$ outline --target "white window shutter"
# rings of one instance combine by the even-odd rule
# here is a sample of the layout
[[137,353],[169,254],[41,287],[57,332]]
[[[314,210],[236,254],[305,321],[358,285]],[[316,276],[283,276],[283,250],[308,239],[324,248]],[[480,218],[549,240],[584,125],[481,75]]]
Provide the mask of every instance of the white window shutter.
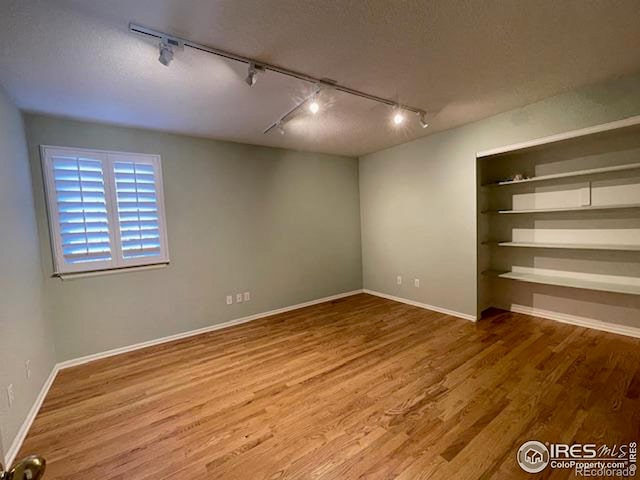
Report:
[[56,272],[60,273],[107,268],[113,266],[114,252],[112,229],[110,223],[107,203],[108,187],[105,182],[105,155],[52,149],[47,151],[44,162],[47,187],[49,211],[52,221],[52,238],[54,242],[54,256]]
[[169,262],[165,219],[160,158],[156,155],[128,154],[56,147],[42,147],[42,154],[55,270],[56,274],[75,273]]
[[115,194],[117,206],[117,218],[119,233],[121,262],[127,266],[138,264],[147,264],[151,262],[168,261],[166,243],[166,230],[163,210],[161,173],[159,157],[148,155],[110,154],[110,158],[115,186]]

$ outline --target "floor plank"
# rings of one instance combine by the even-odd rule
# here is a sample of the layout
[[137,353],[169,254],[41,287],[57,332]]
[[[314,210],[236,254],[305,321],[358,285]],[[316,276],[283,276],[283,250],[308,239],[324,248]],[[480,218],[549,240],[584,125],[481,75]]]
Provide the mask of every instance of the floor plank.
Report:
[[[19,454],[40,453],[48,459],[47,479],[98,479],[102,480],[186,478],[245,479],[439,479],[530,478],[514,462],[517,449],[525,440],[620,443],[636,440],[640,431],[640,340],[589,330],[522,315],[497,311],[477,324],[373,296],[362,294],[63,370],[57,378]],[[553,478],[567,478],[558,471]]]

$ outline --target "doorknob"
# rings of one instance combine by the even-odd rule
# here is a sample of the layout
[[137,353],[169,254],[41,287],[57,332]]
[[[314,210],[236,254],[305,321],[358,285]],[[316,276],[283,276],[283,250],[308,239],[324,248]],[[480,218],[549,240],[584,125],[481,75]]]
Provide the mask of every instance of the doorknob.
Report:
[[45,471],[46,462],[43,457],[35,455],[31,455],[16,463],[12,468],[5,472],[1,463],[0,466],[0,480],[37,480],[42,479]]

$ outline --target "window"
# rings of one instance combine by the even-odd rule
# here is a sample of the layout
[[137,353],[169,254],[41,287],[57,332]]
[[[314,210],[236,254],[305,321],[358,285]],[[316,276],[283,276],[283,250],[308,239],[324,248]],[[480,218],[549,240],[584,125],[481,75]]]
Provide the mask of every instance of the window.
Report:
[[136,154],[42,146],[42,156],[55,274],[63,274],[117,269],[137,266],[169,263],[167,242],[160,157],[156,155]]

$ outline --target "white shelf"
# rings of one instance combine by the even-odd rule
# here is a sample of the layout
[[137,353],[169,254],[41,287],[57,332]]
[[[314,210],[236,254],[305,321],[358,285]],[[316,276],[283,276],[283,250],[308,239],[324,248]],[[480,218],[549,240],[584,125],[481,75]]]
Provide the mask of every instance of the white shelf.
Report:
[[605,132],[629,127],[640,124],[640,115],[620,120],[590,127],[580,129],[549,136],[525,142],[505,146],[479,152],[475,156],[481,158],[508,153],[527,150],[528,149],[586,136]]
[[636,284],[631,284],[604,282],[567,277],[553,276],[519,272],[488,272],[486,273],[495,275],[499,278],[507,279],[524,282],[574,288],[635,295],[640,295],[640,285]]
[[595,250],[618,251],[640,251],[640,245],[591,244],[554,243],[524,242],[491,242],[496,244],[501,247],[512,247],[533,248],[556,249]]
[[481,213],[515,214],[545,213],[562,212],[587,211],[609,210],[616,209],[627,209],[640,208],[640,204],[619,204],[617,205],[600,205],[594,206],[572,207],[567,207],[543,209],[533,209],[511,210],[486,211]]
[[614,172],[619,172],[640,169],[640,163],[635,163],[631,164],[621,165],[607,167],[588,169],[562,173],[539,176],[521,180],[504,181],[482,185],[486,187],[492,187],[503,186],[527,183],[547,181],[550,180],[568,178]]

